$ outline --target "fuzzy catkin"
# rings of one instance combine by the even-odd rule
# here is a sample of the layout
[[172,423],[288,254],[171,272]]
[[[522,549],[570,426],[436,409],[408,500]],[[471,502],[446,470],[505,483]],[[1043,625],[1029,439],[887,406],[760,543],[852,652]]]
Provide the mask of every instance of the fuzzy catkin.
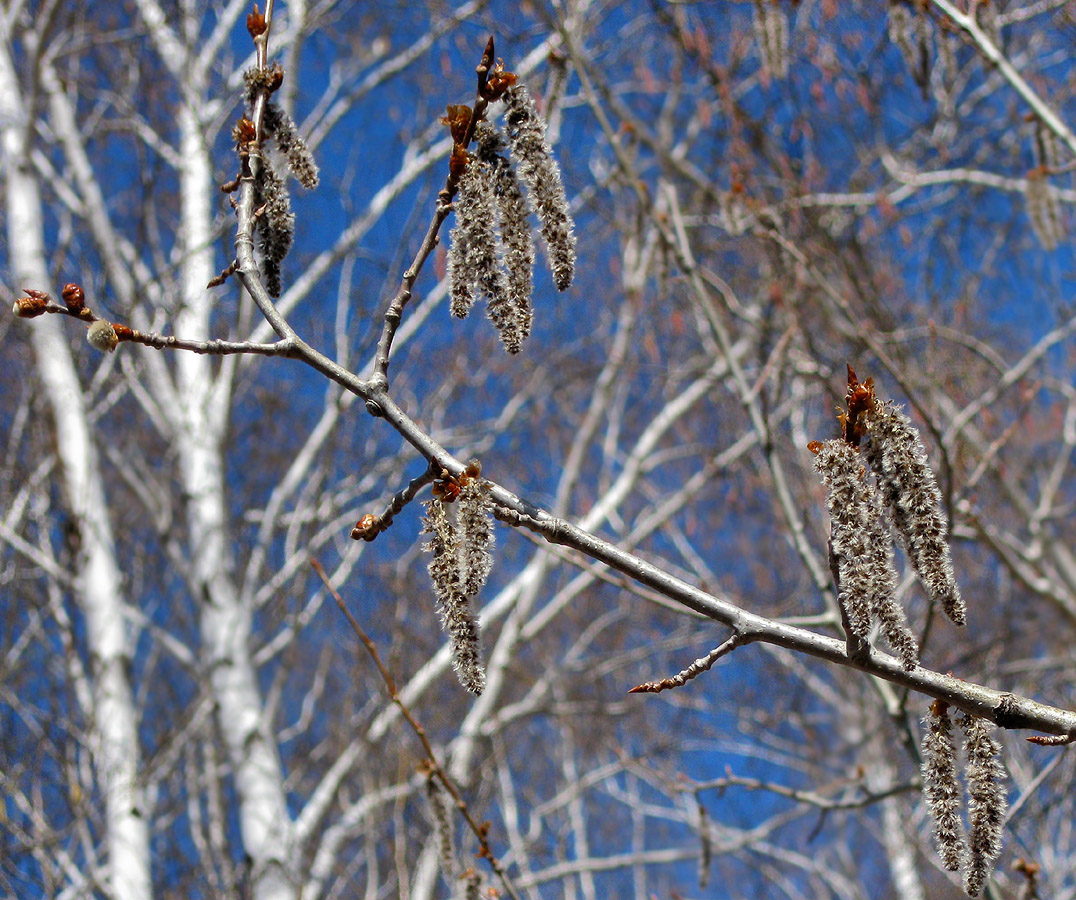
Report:
[[891,2],[888,7],[887,18],[887,34],[890,42],[897,47],[909,68],[914,68],[917,58],[913,13],[907,4],[903,2]]
[[517,353],[531,330],[533,315],[530,299],[533,291],[534,244],[528,220],[527,206],[518,182],[507,158],[502,154],[505,148],[503,138],[489,122],[480,122],[476,129],[477,158],[488,166],[493,196],[497,212],[497,223],[506,281],[504,294],[491,299],[486,311],[497,329],[505,349],[510,353]]
[[511,151],[520,179],[527,188],[529,203],[539,219],[541,233],[546,246],[555,285],[561,291],[566,290],[573,280],[576,254],[574,227],[559,169],[546,137],[546,127],[528,90],[517,84],[504,93],[504,100],[507,108],[506,125]]
[[319,182],[319,171],[312,154],[302,138],[292,117],[271,100],[266,106],[263,118],[263,125],[266,133],[274,139],[278,148],[287,160],[289,171],[304,188],[311,189],[316,188]]
[[507,293],[506,277],[497,255],[498,241],[496,231],[497,212],[488,164],[474,158],[469,162],[460,178],[455,205],[456,222],[451,232],[448,256],[448,271],[450,283],[450,310],[453,316],[464,318],[478,299],[485,298],[490,305],[501,304]]
[[930,713],[923,721],[924,730],[922,742],[922,773],[924,797],[933,821],[933,832],[935,845],[944,867],[950,871],[959,871],[967,849],[963,823],[960,816],[961,792],[957,771],[956,748],[953,738],[951,722],[945,707],[935,702]]
[[284,180],[275,173],[270,165],[264,163],[259,170],[257,186],[264,209],[257,223],[259,245],[262,255],[262,271],[267,292],[274,298],[281,294],[281,263],[291,248],[294,238],[295,217],[290,206],[290,200]]
[[867,539],[872,512],[867,483],[862,480],[862,465],[855,449],[840,438],[822,443],[815,457],[814,465],[828,489],[827,504],[831,522],[831,546],[838,563],[839,588],[838,597],[852,632],[857,637],[866,639],[870,630],[870,595],[875,589],[873,575],[864,564],[868,555]]
[[458,530],[461,540],[460,552],[464,592],[471,596],[476,595],[485,583],[492,568],[493,558],[491,552],[494,541],[494,534],[492,518],[492,507],[488,483],[475,478],[463,486],[457,499],[458,521]]
[[966,611],[956,581],[947,540],[948,527],[939,487],[929,464],[921,438],[908,417],[890,402],[879,402],[867,418],[870,439],[866,449],[866,456],[875,475],[895,530],[920,580],[933,600],[940,603],[949,618],[958,626],[966,623]]
[[1027,173],[1024,196],[1027,212],[1033,231],[1043,248],[1048,251],[1055,250],[1063,238],[1065,233],[1058,200],[1052,189],[1047,176],[1040,168]]
[[911,671],[919,664],[919,645],[908,625],[905,613],[896,596],[897,575],[895,566],[892,535],[882,512],[877,492],[868,483],[867,490],[872,511],[867,541],[868,560],[866,564],[874,575],[873,590],[867,595],[871,616],[879,623],[882,633],[890,647],[901,658],[904,669]]
[[1060,155],[1059,142],[1056,134],[1038,119],[1035,125],[1033,136],[1033,153],[1036,164],[1049,169],[1054,169],[1060,166]]
[[485,685],[485,675],[481,665],[479,646],[479,628],[470,608],[470,595],[464,587],[474,576],[463,571],[462,564],[465,559],[466,536],[450,516],[445,504],[438,500],[429,501],[427,515],[424,520],[424,529],[434,535],[425,548],[434,554],[428,566],[435,591],[443,630],[448,635],[453,655],[453,666],[460,683],[470,692],[480,695]]
[[841,438],[822,443],[817,452],[814,465],[828,488],[827,505],[831,520],[831,545],[838,564],[839,589],[838,596],[853,635],[865,639],[869,634],[872,616],[880,622],[885,639],[901,658],[905,668],[911,670],[918,662],[918,645],[907,626],[903,611],[894,596],[897,579],[893,561],[891,540],[882,518],[876,493],[868,479],[858,451]]
[[959,720],[965,733],[966,783],[968,798],[968,837],[964,873],[964,890],[971,896],[977,896],[982,890],[1001,851],[1002,833],[1007,806],[1006,771],[1001,759],[1001,745],[991,734],[991,725],[981,718],[965,715]]
[[446,881],[451,884],[455,875],[456,865],[452,826],[443,786],[433,771],[427,773],[426,793],[434,823],[442,873]]
[[789,56],[789,34],[788,21],[785,13],[778,4],[777,0],[756,0],[753,22],[756,44],[762,61],[772,77],[783,79],[788,76]]

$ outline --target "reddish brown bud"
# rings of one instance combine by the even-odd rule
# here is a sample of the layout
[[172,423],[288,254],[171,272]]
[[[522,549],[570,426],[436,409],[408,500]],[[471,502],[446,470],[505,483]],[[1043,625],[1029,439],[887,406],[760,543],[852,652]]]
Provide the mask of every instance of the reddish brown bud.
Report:
[[469,156],[465,148],[457,144],[453,150],[449,165],[451,177],[458,180],[461,177],[469,162]]
[[439,119],[440,123],[449,126],[454,143],[458,145],[464,142],[472,113],[471,108],[464,104],[449,104],[446,108],[446,115]]
[[267,83],[267,88],[270,93],[277,91],[281,86],[284,79],[284,68],[277,62],[269,71]]
[[380,517],[370,514],[366,514],[361,517],[353,528],[350,536],[354,540],[358,540],[373,541],[382,529]]
[[76,314],[80,313],[83,309],[85,305],[85,299],[83,290],[77,283],[69,283],[62,288],[61,295],[69,311]]
[[516,83],[517,77],[515,73],[505,70],[503,60],[498,60],[497,64],[490,73],[482,92],[484,98],[490,101],[500,100],[505,91]]
[[33,318],[44,313],[50,301],[50,297],[46,292],[29,289],[23,289],[28,296],[16,299],[13,305],[12,311],[14,315],[24,318]]
[[239,144],[248,143],[254,140],[256,136],[256,128],[254,122],[244,116],[238,120],[233,128],[233,139]]
[[478,69],[488,72],[493,65],[495,57],[495,52],[494,37],[491,35],[484,50]]
[[118,323],[113,323],[113,329],[118,341],[128,341],[133,340],[135,333],[133,329],[126,325]]
[[256,2],[253,6],[253,12],[247,16],[247,28],[252,38],[256,39],[264,33],[266,29],[266,23],[264,15],[260,11]]

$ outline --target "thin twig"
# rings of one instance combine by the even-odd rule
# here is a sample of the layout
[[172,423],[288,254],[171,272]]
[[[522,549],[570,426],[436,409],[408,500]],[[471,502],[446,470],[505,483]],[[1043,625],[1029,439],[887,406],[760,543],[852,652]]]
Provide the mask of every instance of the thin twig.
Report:
[[395,516],[413,500],[421,489],[435,480],[442,471],[432,462],[423,473],[410,481],[406,487],[395,494],[390,501],[384,513],[379,516],[368,515],[361,517],[358,523],[353,529],[350,535],[352,539],[371,541],[390,526]]
[[896,795],[922,789],[918,780],[896,784],[883,790],[873,791],[862,789],[861,795],[851,798],[838,800],[829,798],[816,791],[805,791],[770,782],[728,774],[724,777],[692,784],[690,790],[697,795],[700,791],[710,789],[723,790],[728,787],[739,787],[753,791],[763,791],[771,793],[824,810],[846,810],[863,808]]
[[492,870],[498,877],[507,894],[515,900],[523,900],[501,863],[491,850],[488,838],[489,822],[479,822],[474,818],[456,785],[441,765],[425,730],[400,697],[394,680],[382,660],[375,644],[359,624],[346,605],[338,591],[333,587],[324,569],[318,560],[312,557],[311,564],[371,657],[388,690],[390,697],[421,742],[427,758],[427,765],[453,799],[458,810],[477,839],[479,846],[479,855],[487,860]]
[[[120,322],[111,322],[119,343],[136,343],[160,350],[168,349],[182,350],[205,355],[218,355],[251,354],[267,356],[290,356],[295,348],[286,340],[268,343],[220,340],[196,340],[161,334],[156,332],[141,332]],[[42,314],[59,314],[68,316],[88,324],[98,321],[109,321],[92,312],[88,306],[76,311],[50,301],[42,309]]]
[[745,642],[742,636],[738,633],[734,633],[720,645],[705,656],[697,659],[689,666],[675,675],[658,681],[646,682],[630,689],[627,693],[656,693],[681,686],[711,668],[717,660],[726,655]]
[[[395,334],[401,323],[404,309],[411,298],[414,284],[424,264],[439,242],[438,233],[452,209],[452,200],[458,187],[459,171],[451,168],[443,189],[439,192],[432,220],[411,264],[404,273],[399,289],[385,312],[384,322],[375,357],[375,370],[370,379],[371,386],[378,389],[388,389],[388,371],[391,349]],[[493,56],[493,38],[491,37],[476,72],[478,81],[475,101],[461,146],[465,149],[471,143],[477,123],[484,117],[488,102],[483,95]]]

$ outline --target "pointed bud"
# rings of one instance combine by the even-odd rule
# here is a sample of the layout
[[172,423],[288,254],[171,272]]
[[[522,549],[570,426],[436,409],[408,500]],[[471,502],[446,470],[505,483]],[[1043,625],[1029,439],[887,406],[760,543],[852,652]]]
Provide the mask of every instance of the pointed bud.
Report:
[[83,289],[77,284],[73,283],[68,283],[62,290],[61,295],[68,309],[71,313],[78,314],[84,309],[85,301]]

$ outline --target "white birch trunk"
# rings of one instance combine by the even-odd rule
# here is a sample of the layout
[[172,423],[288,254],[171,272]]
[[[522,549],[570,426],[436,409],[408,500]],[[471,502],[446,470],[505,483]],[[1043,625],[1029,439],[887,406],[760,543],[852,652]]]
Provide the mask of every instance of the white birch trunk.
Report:
[[[71,516],[81,532],[81,551],[76,559],[77,599],[85,616],[87,645],[94,663],[92,677],[92,709],[86,710],[98,786],[105,805],[109,895],[117,900],[147,900],[152,896],[147,816],[139,780],[140,758],[137,717],[126,669],[130,656],[121,577],[106,500],[105,487],[81,389],[70,348],[71,330],[52,316],[44,316],[29,329],[38,373],[53,415],[61,471]],[[29,164],[26,140],[29,130],[7,40],[0,50],[0,116],[4,152],[8,237],[13,273],[19,287],[56,290],[48,282],[41,200],[36,178]]]
[[[202,607],[201,627],[212,693],[235,779],[244,848],[253,861],[253,900],[283,900],[297,896],[292,823],[286,805],[281,765],[263,705],[249,645],[253,610],[241,603],[232,575],[233,561],[229,550],[223,441],[227,424],[229,399],[225,387],[214,378],[211,357],[180,352],[176,360],[181,427],[176,437],[185,491],[192,563],[191,584]],[[176,333],[190,337],[209,337],[212,298],[205,286],[214,274],[211,198],[217,196],[203,127],[189,98],[179,116],[183,167],[180,173],[181,192],[183,305],[176,318]]]

